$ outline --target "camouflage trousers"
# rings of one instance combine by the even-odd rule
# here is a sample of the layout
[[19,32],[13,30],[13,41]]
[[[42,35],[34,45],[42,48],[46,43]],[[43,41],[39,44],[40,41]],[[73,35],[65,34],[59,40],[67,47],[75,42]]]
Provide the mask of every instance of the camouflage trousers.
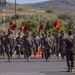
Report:
[[75,56],[71,51],[67,51],[66,53],[66,57],[67,67],[74,67]]
[[12,59],[13,51],[13,47],[9,45],[10,46],[6,45],[5,44],[4,49],[9,61]]
[[28,59],[29,55],[30,57],[32,52],[30,47],[25,47],[24,50],[24,58],[27,57]]

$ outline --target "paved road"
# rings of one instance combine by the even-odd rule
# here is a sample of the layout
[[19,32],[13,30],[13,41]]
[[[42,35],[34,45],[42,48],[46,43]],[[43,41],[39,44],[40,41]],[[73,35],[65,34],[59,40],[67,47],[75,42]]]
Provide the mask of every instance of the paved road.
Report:
[[62,62],[61,59],[57,59],[56,57],[52,57],[50,61],[48,62],[45,61],[45,59],[41,59],[41,57],[35,57],[37,58],[32,57],[31,60],[31,62],[27,62],[26,60],[22,58],[20,59],[15,58],[11,61],[13,62],[8,62],[7,59],[4,59],[0,58],[0,75],[75,75],[75,73],[67,73],[66,71],[67,69],[66,62]]

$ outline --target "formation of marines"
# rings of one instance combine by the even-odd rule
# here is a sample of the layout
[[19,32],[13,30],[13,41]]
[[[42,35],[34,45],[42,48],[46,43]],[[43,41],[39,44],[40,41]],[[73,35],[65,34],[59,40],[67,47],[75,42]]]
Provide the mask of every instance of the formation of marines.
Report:
[[3,35],[0,36],[0,55],[4,58],[6,58],[6,54],[8,58],[8,60],[10,63],[13,57],[15,51],[16,53],[20,59],[21,55],[21,54],[25,56],[24,57],[29,63],[32,52],[34,52],[35,57],[38,51],[38,47],[41,47],[42,51],[42,59],[45,59],[46,61],[50,61],[52,55],[56,55],[59,60],[60,55],[63,62],[64,61],[66,56],[67,65],[68,69],[68,72],[73,72],[74,70],[74,62],[75,58],[74,60],[75,54],[75,41],[74,41],[75,39],[72,33],[72,31],[68,31],[68,35],[66,38],[64,35],[64,31],[61,31],[61,35],[59,37],[59,33],[57,30],[56,33],[53,37],[51,33],[51,32],[46,33],[46,32],[43,34],[37,33],[36,35],[36,33],[32,35],[31,33],[27,32],[23,34],[23,35],[22,37],[20,31],[15,39],[12,32],[9,28],[8,31],[7,35],[6,32],[3,32]]

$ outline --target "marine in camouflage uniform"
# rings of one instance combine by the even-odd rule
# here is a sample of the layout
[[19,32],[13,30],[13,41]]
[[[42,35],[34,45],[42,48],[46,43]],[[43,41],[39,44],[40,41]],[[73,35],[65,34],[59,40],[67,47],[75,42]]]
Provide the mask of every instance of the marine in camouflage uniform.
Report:
[[41,38],[40,33],[37,33],[35,38],[36,44],[36,53],[37,53],[40,46],[40,40]]
[[18,33],[18,35],[16,39],[16,46],[15,50],[16,48],[16,53],[20,59],[20,56],[22,52],[21,40],[21,33]]
[[32,40],[32,48],[34,52],[35,57],[37,53],[37,45],[35,37],[36,39],[36,35],[34,33]]
[[24,59],[26,56],[28,63],[30,61],[30,57],[32,52],[31,47],[32,47],[31,44],[31,40],[28,33],[24,33],[26,34],[22,37],[23,44],[24,54]]
[[4,50],[7,55],[9,62],[11,61],[13,52],[12,49],[13,51],[13,39],[10,37],[12,33],[8,28],[8,34],[6,35],[5,31],[4,34],[2,37],[2,44],[4,48]]
[[46,61],[49,61],[50,57],[50,40],[49,35],[46,34],[45,39],[45,44],[44,42],[45,50],[45,57]]
[[10,55],[10,59],[12,60],[12,58],[14,51],[14,36],[12,32],[10,30],[8,38],[8,43]]
[[2,43],[2,36],[0,36],[0,52],[1,58],[3,56],[4,59],[5,57],[5,56]]
[[75,53],[75,39],[73,38],[73,34],[71,30],[69,30],[68,33],[68,37],[66,38],[65,39],[63,43],[64,46],[62,47],[65,47],[66,51],[65,50],[66,54],[66,59],[68,70],[67,72],[74,72],[74,65]]
[[53,49],[53,41],[54,37],[53,37],[51,32],[49,32],[48,35],[49,39],[50,51],[50,57],[51,57]]
[[65,37],[64,36],[64,31],[61,31],[61,36],[60,34],[59,41],[60,42],[59,46],[60,44],[59,49],[61,56],[63,62],[65,59],[65,52],[63,48],[63,42]]
[[54,44],[55,42],[55,53],[58,59],[59,57],[59,31],[57,29],[54,40],[55,40]]
[[43,33],[40,41],[40,42],[42,50],[42,58],[45,58],[45,37]]

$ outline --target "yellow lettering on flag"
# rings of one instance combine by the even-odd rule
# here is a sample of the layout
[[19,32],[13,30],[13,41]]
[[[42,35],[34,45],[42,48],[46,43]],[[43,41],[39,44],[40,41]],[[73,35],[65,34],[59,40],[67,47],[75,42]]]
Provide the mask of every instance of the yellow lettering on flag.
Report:
[[13,25],[15,24],[11,24],[11,27],[15,26]]
[[22,30],[23,29],[26,27],[22,26]]

